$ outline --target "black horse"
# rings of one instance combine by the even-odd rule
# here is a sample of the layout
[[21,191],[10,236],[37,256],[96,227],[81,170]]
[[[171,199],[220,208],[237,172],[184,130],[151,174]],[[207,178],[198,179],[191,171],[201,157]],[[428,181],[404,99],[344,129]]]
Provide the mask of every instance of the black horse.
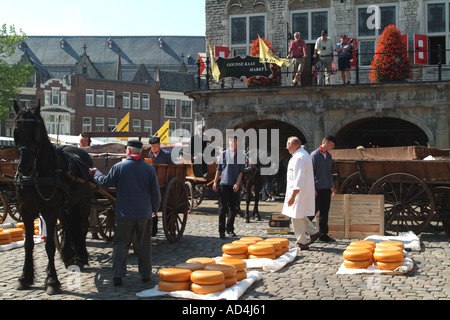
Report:
[[60,293],[60,283],[57,277],[54,260],[56,246],[55,239],[55,229],[58,218],[64,232],[63,242],[61,246],[61,257],[66,266],[76,265],[81,268],[88,263],[88,253],[86,247],[86,236],[88,229],[89,203],[92,191],[88,183],[89,175],[88,169],[93,165],[88,153],[78,148],[72,147],[63,148],[50,144],[44,122],[40,114],[40,103],[34,108],[20,109],[15,101],[14,108],[16,114],[15,121],[14,137],[19,159],[18,167],[14,182],[16,189],[18,206],[25,226],[25,260],[22,274],[19,278],[18,289],[27,289],[33,284],[34,278],[33,250],[34,246],[33,235],[33,229],[34,220],[41,214],[45,221],[47,229],[47,240],[45,247],[48,258],[47,273],[45,287],[48,294]]
[[[261,163],[259,162],[259,158],[256,152],[249,151],[247,158],[247,165],[243,177],[244,182],[243,184],[246,195],[246,209],[244,217],[245,218],[245,222],[250,223],[250,216],[249,207],[253,197],[254,199],[254,205],[252,213],[252,217],[257,220],[261,222],[261,216],[260,216],[258,207],[259,201],[259,195],[264,183],[263,178],[261,174]],[[256,157],[256,162],[255,159],[251,157]]]

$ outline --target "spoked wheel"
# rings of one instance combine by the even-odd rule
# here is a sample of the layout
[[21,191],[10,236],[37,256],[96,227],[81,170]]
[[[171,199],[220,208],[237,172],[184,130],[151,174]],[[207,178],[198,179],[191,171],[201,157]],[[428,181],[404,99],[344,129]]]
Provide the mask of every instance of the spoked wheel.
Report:
[[163,227],[166,238],[171,242],[177,242],[182,236],[185,228],[188,215],[189,207],[188,195],[186,189],[185,183],[180,178],[173,178],[166,187],[163,199],[162,213]]
[[361,180],[359,172],[355,172],[349,176],[344,180],[339,188],[338,194],[366,194],[369,192],[370,188],[370,184],[362,180]]
[[16,198],[16,194],[14,190],[7,190],[3,192],[2,191],[2,195],[6,201],[9,216],[14,220],[20,222],[22,221],[22,217],[20,212],[18,209]]
[[98,229],[97,229],[99,233],[104,239],[108,241],[112,241],[114,237],[115,225],[115,218],[114,207],[110,207],[102,210],[97,210],[98,224]]
[[444,186],[440,186],[433,189],[432,188],[432,192],[434,196],[435,206],[435,214],[431,222],[431,226],[437,230],[442,231],[443,228],[447,235],[450,235],[450,187]]
[[9,210],[8,205],[8,203],[5,198],[2,194],[1,192],[0,195],[0,224],[3,223],[6,219],[8,215]]
[[198,207],[201,203],[204,197],[204,191],[205,193],[204,186],[194,183],[193,188],[193,208],[194,208]]
[[384,227],[386,235],[397,235],[404,232],[411,231],[418,235],[427,228],[434,214],[435,206],[433,195],[429,187],[420,179],[412,175],[403,173],[393,173],[385,176],[376,181],[369,190],[369,194],[383,194],[385,199],[384,214]]
[[194,206],[194,189],[191,182],[187,181],[185,183],[186,187],[186,191],[188,195],[188,199],[189,205],[188,213],[190,213],[192,210]]

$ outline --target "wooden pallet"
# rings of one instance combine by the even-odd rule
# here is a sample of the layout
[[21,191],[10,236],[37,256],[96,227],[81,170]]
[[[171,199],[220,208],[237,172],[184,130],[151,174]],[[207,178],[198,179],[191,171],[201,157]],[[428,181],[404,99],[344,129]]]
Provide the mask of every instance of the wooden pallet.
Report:
[[367,195],[345,194],[337,194],[332,196],[329,214],[329,219],[328,223],[330,236],[336,238],[362,239],[370,235],[384,235],[384,195]]

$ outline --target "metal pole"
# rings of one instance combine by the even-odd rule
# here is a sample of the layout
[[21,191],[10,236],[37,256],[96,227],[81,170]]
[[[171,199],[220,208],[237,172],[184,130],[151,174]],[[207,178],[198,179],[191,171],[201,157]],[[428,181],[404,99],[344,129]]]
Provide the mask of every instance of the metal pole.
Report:
[[355,54],[356,60],[355,63],[356,61],[356,65],[355,72],[356,72],[355,77],[356,78],[355,81],[356,84],[359,84],[359,51],[357,48],[355,51],[356,55]]
[[442,67],[442,49],[440,44],[438,44],[438,81],[442,81],[442,75],[441,77]]

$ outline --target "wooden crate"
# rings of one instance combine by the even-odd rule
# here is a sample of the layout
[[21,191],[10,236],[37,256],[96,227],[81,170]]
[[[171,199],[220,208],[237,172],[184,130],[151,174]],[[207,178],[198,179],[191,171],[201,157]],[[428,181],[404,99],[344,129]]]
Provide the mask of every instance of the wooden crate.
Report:
[[344,194],[337,194],[332,196],[331,201],[328,224],[329,228],[329,236],[337,238],[362,239],[370,235],[384,235],[384,195],[366,195]]

